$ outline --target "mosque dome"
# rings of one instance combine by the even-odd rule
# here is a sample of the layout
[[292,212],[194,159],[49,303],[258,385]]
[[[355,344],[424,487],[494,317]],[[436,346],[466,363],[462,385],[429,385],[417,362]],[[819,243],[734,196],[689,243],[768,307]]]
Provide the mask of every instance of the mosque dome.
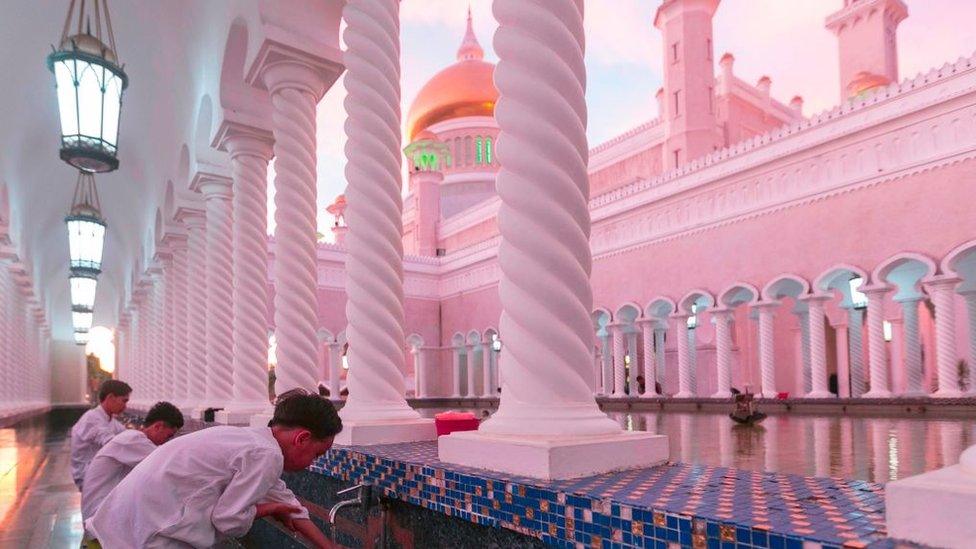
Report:
[[412,141],[421,131],[439,122],[461,117],[476,116],[493,116],[494,107],[498,97],[498,93],[493,83],[494,64],[483,60],[483,51],[473,32],[471,15],[469,9],[466,33],[457,54],[457,62],[444,69],[432,77],[420,90],[409,109],[407,117],[407,132],[408,140]]

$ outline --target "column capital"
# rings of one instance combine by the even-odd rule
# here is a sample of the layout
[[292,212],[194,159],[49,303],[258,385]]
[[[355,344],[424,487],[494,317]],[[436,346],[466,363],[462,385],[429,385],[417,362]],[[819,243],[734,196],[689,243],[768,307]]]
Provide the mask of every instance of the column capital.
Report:
[[345,69],[342,62],[343,54],[339,49],[324,45],[319,45],[316,52],[310,52],[298,46],[286,43],[292,38],[282,31],[281,36],[265,38],[258,51],[245,76],[245,80],[248,84],[273,93],[280,88],[294,88],[310,92],[318,101],[339,77]]
[[186,233],[182,226],[172,226],[165,231],[161,240],[162,245],[171,253],[175,251],[186,247],[187,239],[188,238]]
[[963,280],[959,277],[954,275],[944,275],[936,275],[927,277],[921,280],[922,284],[927,288],[934,289],[940,289],[945,288],[952,289]]
[[911,303],[916,303],[926,299],[926,296],[920,294],[918,295],[914,295],[898,297],[893,298],[893,301],[904,304]]
[[216,198],[230,200],[232,197],[232,185],[233,181],[230,176],[218,173],[197,171],[194,175],[190,184],[190,190],[202,193],[206,199]]
[[206,214],[205,210],[180,206],[177,210],[174,217],[177,221],[184,224],[189,229],[204,229],[206,225]]
[[815,303],[819,303],[821,304],[831,300],[834,297],[830,294],[824,293],[813,293],[799,297],[799,301],[805,302],[809,304]]
[[761,300],[749,304],[749,307],[762,311],[763,310],[770,310],[779,307],[782,303],[777,300]]
[[869,298],[880,299],[884,297],[888,293],[894,290],[892,287],[886,284],[864,284],[858,290],[868,296]]
[[734,315],[734,309],[725,307],[717,307],[709,309],[709,313],[715,318],[729,318]]
[[687,313],[682,311],[679,311],[674,313],[669,314],[668,317],[677,320],[686,320],[693,315],[691,313]]
[[217,149],[228,152],[232,158],[241,155],[248,155],[255,156],[269,163],[273,155],[274,136],[271,130],[236,121],[230,120],[225,117],[218,128],[214,142]]

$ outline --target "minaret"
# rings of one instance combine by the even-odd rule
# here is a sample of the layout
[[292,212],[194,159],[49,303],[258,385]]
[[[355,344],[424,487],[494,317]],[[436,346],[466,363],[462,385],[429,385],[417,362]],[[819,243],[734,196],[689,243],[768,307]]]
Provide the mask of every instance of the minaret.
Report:
[[843,101],[871,88],[885,85],[898,80],[896,31],[898,24],[908,16],[907,8],[902,0],[844,0],[844,7],[826,18],[826,27],[838,37],[841,97]]
[[473,25],[470,5],[468,9],[466,31],[457,53],[457,61],[474,60],[482,60],[484,56],[484,52],[477,39],[473,30]]
[[715,113],[715,78],[714,74],[712,18],[719,5],[719,0],[665,0],[656,13],[654,24],[663,34],[664,50],[664,119],[667,125],[663,163],[666,169],[672,169],[713,151],[722,144]]

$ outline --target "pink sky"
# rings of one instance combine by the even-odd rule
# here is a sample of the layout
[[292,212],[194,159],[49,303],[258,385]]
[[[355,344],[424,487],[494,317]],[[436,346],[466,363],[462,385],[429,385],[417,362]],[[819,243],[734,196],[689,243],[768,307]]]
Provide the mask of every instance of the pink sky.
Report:
[[[841,0],[723,0],[714,19],[715,57],[727,51],[736,55],[735,74],[750,83],[766,74],[772,79],[772,95],[785,103],[796,94],[804,97],[807,116],[831,107],[839,101],[836,39],[824,26],[825,17],[843,5]],[[585,0],[588,80],[589,134],[591,147],[657,115],[653,95],[660,85],[661,39],[652,19],[660,0]],[[472,7],[476,32],[489,60],[497,61],[490,40],[497,25],[491,14],[491,0],[402,0],[401,9],[403,118],[418,89],[436,72],[454,61],[454,54],[462,36],[467,6]],[[963,56],[970,56],[976,48],[973,29],[976,24],[976,0],[907,0],[910,16],[899,26],[899,70],[903,79]],[[342,105],[344,90],[341,80],[319,105],[319,180],[320,228],[331,226],[331,217],[323,209],[344,189],[344,111]]]

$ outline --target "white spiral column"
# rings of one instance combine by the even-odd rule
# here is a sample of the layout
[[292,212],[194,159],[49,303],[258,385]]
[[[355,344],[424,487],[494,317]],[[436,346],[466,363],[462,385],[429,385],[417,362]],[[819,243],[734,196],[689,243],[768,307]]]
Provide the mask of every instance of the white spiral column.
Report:
[[810,326],[809,315],[809,311],[803,310],[795,312],[799,325],[800,338],[802,389],[804,395],[808,394],[812,389],[811,366]]
[[268,387],[268,254],[267,223],[267,172],[272,153],[273,139],[269,133],[234,126],[221,145],[230,153],[234,184],[233,197],[233,266],[234,276],[233,299],[233,398],[224,411],[217,414],[217,421],[228,423],[246,423],[252,414],[269,410]]
[[469,343],[466,347],[467,351],[466,372],[466,396],[469,398],[473,398],[477,397],[477,393],[475,385],[476,377],[476,369],[480,362],[477,352],[477,346]]
[[175,293],[173,276],[172,257],[171,252],[162,258],[159,278],[161,282],[161,295],[162,331],[159,342],[161,349],[162,362],[161,377],[161,393],[158,399],[170,401],[174,400],[175,374],[176,366],[174,358],[175,308]]
[[452,398],[461,398],[461,375],[462,377],[461,368],[461,351],[462,347],[456,346],[451,349],[452,359]]
[[830,296],[813,295],[805,299],[808,306],[807,316],[810,351],[810,390],[805,396],[809,398],[828,398],[834,396],[829,391],[827,369],[827,353],[824,303],[830,300]]
[[10,281],[9,272],[6,266],[7,258],[3,255],[6,250],[0,250],[0,344],[6,352],[0,354],[0,411],[13,407],[17,395],[14,391],[15,366],[12,362],[9,351],[13,343],[11,329],[11,305],[13,301],[12,288]]
[[204,404],[207,384],[207,349],[206,328],[207,306],[206,253],[206,214],[199,210],[184,210],[180,218],[187,228],[187,290],[184,294],[187,313],[187,391],[183,410],[188,411]]
[[492,8],[500,25],[493,42],[500,60],[493,76],[500,95],[494,114],[501,130],[496,151],[502,166],[495,181],[501,200],[498,222],[502,240],[499,248],[501,317],[500,333],[505,334],[505,349],[501,356],[502,390],[499,411],[481,427],[484,432],[529,435],[585,435],[620,432],[620,427],[598,409],[590,388],[589,351],[592,341],[589,232],[587,160],[583,11],[582,0],[551,1],[495,0]]
[[921,297],[911,297],[899,300],[902,307],[904,352],[904,363],[906,384],[904,396],[921,396],[925,394],[922,388],[923,376],[923,370],[921,344],[920,340],[918,307]]
[[937,276],[924,282],[935,308],[936,356],[938,375],[938,389],[932,396],[951,398],[961,396],[958,371],[955,340],[955,288],[961,279],[955,277]]
[[968,291],[966,292],[961,292],[965,300],[967,312],[968,330],[968,363],[969,367],[968,390],[970,394],[976,393],[976,291]]
[[[349,0],[343,12],[347,25],[344,33],[347,95],[344,104],[347,115],[346,170],[348,206],[345,215],[347,231],[346,281],[349,354],[349,395],[340,415],[344,421],[417,420],[420,415],[406,404],[403,379],[404,363],[404,340],[400,96],[399,2],[395,0]],[[467,396],[475,397],[475,351],[471,345],[467,363]]]
[[148,309],[148,330],[149,336],[147,340],[149,371],[146,399],[143,404],[148,405],[161,398],[163,386],[163,371],[164,365],[162,349],[163,315],[163,297],[162,282],[156,267],[152,267],[149,274],[151,286],[149,290]]
[[655,341],[654,350],[655,348],[656,381],[660,386],[663,394],[666,378],[667,369],[666,364],[665,333],[666,335],[666,320],[662,320],[658,322],[662,325],[654,329],[654,335]]
[[691,355],[695,350],[689,346],[691,334],[687,324],[690,315],[682,313],[672,315],[676,322],[679,387],[679,392],[673,396],[677,398],[691,398],[695,396],[694,379],[692,369],[693,367]]
[[202,408],[211,407],[223,407],[233,398],[233,232],[232,209],[232,180],[214,175],[203,175],[195,182],[198,190],[203,194],[206,210],[206,325],[207,366],[206,389]]
[[759,338],[758,344],[760,357],[760,393],[763,398],[776,398],[777,394],[775,379],[775,355],[774,318],[775,310],[780,304],[776,302],[760,302],[753,307],[758,310]]
[[863,395],[868,398],[879,398],[890,397],[886,342],[884,338],[884,304],[885,296],[890,292],[890,288],[882,286],[862,287],[861,290],[868,298],[867,320],[868,324],[868,337],[870,368],[870,391]]
[[328,343],[329,368],[330,400],[341,400],[341,379],[342,343],[338,342]]
[[861,397],[865,392],[864,356],[863,345],[863,313],[861,309],[852,306],[848,311],[849,319],[848,331],[851,395],[852,398]]
[[275,252],[274,273],[275,284],[274,307],[275,334],[277,342],[276,395],[298,387],[311,391],[317,387],[317,335],[316,204],[316,105],[323,92],[323,82],[313,66],[295,59],[282,59],[263,68],[262,77],[270,92],[272,101],[275,167]]
[[732,319],[733,311],[718,309],[712,310],[712,316],[715,320],[716,334],[717,389],[712,398],[731,398],[731,360],[732,344],[730,326]]
[[611,330],[612,340],[613,364],[613,387],[612,396],[618,398],[626,396],[625,390],[626,378],[625,354],[623,325],[614,323],[607,327]]
[[642,396],[659,396],[656,389],[657,371],[656,356],[654,346],[655,326],[655,321],[650,319],[645,319],[641,321],[642,349],[644,359],[643,368],[643,375],[645,382],[645,388]]
[[[500,60],[493,77],[500,96],[494,113],[500,129],[497,152],[501,167],[495,183],[502,203],[498,214],[501,318],[499,329],[506,341],[500,360],[502,389],[498,411],[475,432],[456,433],[438,438],[439,460],[542,478],[565,478],[663,462],[667,457],[667,438],[646,433],[626,432],[598,408],[593,393],[591,351],[593,345],[591,266],[588,196],[583,11],[583,0],[495,0],[492,7],[499,24],[493,42]],[[510,459],[517,450],[520,460]]]
[[169,287],[173,297],[173,311],[172,332],[173,344],[171,369],[173,382],[172,396],[174,405],[181,406],[187,404],[189,379],[188,348],[188,307],[187,294],[188,290],[187,267],[187,238],[182,235],[173,240],[172,247],[171,278]]
[[492,381],[492,356],[493,352],[491,348],[491,341],[483,341],[481,345],[482,353],[482,398],[489,398],[495,395]]

